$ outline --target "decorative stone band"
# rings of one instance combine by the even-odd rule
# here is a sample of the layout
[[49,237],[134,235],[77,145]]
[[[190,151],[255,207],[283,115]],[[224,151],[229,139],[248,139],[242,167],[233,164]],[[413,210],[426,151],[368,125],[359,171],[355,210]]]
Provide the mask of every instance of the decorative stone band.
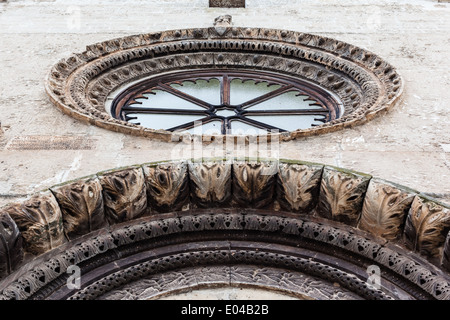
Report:
[[113,118],[105,108],[108,96],[124,84],[165,73],[186,70],[224,69],[222,68],[261,70],[290,76],[311,82],[335,94],[341,101],[345,110],[342,117],[312,128],[295,130],[287,133],[280,133],[282,140],[286,140],[328,132],[363,123],[380,113],[396,105],[400,98],[403,90],[403,81],[394,67],[375,54],[361,48],[333,39],[311,34],[290,31],[269,29],[232,27],[230,23],[225,25],[207,28],[176,30],[130,36],[103,42],[88,46],[85,52],[75,54],[58,62],[50,71],[46,83],[46,90],[52,102],[64,112],[80,120],[115,131],[171,141],[182,138],[178,135],[174,138],[169,131],[151,129]]
[[[418,192],[396,184],[356,172],[314,163],[285,160],[232,159],[228,160],[204,159],[200,161],[180,161],[149,163],[107,171],[52,187],[47,191],[34,195],[24,202],[11,204],[0,209],[0,265],[2,298],[47,298],[49,288],[61,283],[63,274],[69,265],[86,262],[90,259],[119,259],[123,255],[116,250],[126,250],[123,257],[141,248],[156,248],[159,244],[172,244],[177,248],[193,241],[237,241],[235,249],[242,248],[242,240],[287,245],[282,254],[296,256],[301,247],[303,258],[291,269],[330,281],[338,279],[343,286],[362,298],[403,298],[386,284],[381,291],[371,291],[362,285],[355,291],[350,283],[333,273],[326,276],[318,271],[313,272],[303,257],[315,250],[314,259],[319,256],[318,251],[330,256],[323,259],[324,268],[335,268],[336,259],[344,259],[346,264],[360,266],[343,268],[359,283],[363,267],[374,264],[383,268],[382,274],[385,280],[409,297],[450,299],[449,254],[450,206],[426,197]],[[53,297],[99,297],[99,292],[59,293],[55,291]],[[245,245],[246,263],[252,264],[250,252],[256,247]],[[151,276],[153,271],[142,264],[141,275]],[[275,252],[257,247],[272,257]],[[135,281],[121,273],[124,282]],[[270,262],[270,267],[280,268],[280,264]],[[136,261],[144,260],[140,251]],[[209,263],[218,264],[213,258]],[[170,271],[172,267],[160,271]]]

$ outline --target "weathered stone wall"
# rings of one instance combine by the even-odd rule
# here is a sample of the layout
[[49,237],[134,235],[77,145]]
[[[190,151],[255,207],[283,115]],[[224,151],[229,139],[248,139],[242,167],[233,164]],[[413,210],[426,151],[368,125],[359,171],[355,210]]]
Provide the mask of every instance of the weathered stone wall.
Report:
[[[86,45],[128,35],[180,28],[210,27],[217,15],[232,14],[234,26],[284,29],[317,34],[334,38],[362,47],[379,55],[397,68],[405,82],[404,101],[398,108],[361,126],[315,137],[310,137],[283,143],[279,149],[280,158],[291,158],[323,163],[360,171],[428,193],[445,202],[450,202],[450,118],[448,114],[450,63],[447,57],[449,48],[450,4],[427,0],[401,1],[367,1],[363,4],[357,0],[328,1],[326,6],[316,1],[298,1],[246,0],[246,8],[209,8],[207,0],[185,1],[129,1],[121,3],[107,1],[97,4],[84,0],[72,1],[18,1],[1,2],[0,6],[0,114],[0,205],[12,202],[59,183],[106,169],[179,157],[188,153],[191,146],[124,135],[79,122],[61,112],[51,104],[44,90],[44,82],[50,68],[60,59],[84,50]],[[214,155],[214,146],[206,146],[204,157]],[[247,155],[255,155],[247,150]]]

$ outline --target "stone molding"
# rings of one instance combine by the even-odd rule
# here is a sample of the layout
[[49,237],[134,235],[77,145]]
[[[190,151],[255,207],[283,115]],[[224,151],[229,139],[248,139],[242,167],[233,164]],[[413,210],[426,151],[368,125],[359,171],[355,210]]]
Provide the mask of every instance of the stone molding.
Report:
[[[304,250],[318,250],[324,252],[343,250],[360,257],[350,261],[367,259],[421,288],[430,297],[447,300],[450,296],[449,267],[449,222],[450,210],[448,206],[411,189],[357,172],[320,164],[289,160],[237,159],[228,160],[204,159],[200,161],[176,161],[152,163],[110,170],[52,187],[20,203],[10,204],[0,209],[1,263],[0,268],[2,280],[0,286],[3,290],[2,298],[28,298],[41,290],[41,286],[59,277],[68,265],[106,252],[110,249],[142,242],[152,246],[153,237],[210,230],[205,235],[217,237],[235,237],[234,232],[244,232],[249,239],[255,237],[254,230],[269,238],[265,241],[278,241],[270,237],[294,236],[296,246],[305,246]],[[53,276],[54,271],[44,271],[46,281],[33,283],[35,290],[18,284],[44,266],[69,251],[73,253],[72,258],[58,263],[59,271]],[[368,293],[359,291],[365,298],[375,298]],[[387,289],[383,294],[398,299]],[[409,294],[416,297],[423,295],[413,293],[403,288]],[[292,246],[291,237],[285,242]],[[294,270],[305,272],[303,268]]]
[[287,140],[329,132],[363,123],[396,105],[399,101],[403,91],[403,82],[401,77],[393,66],[375,54],[366,50],[344,42],[322,36],[292,31],[258,28],[235,27],[230,24],[219,24],[213,27],[173,30],[124,37],[89,45],[84,52],[75,54],[61,60],[52,67],[47,77],[45,88],[52,102],[65,113],[77,119],[114,131],[170,141],[184,138],[169,131],[152,129],[113,118],[105,109],[105,104],[109,95],[123,85],[147,77],[184,70],[196,70],[228,68],[257,70],[281,74],[311,82],[335,94],[341,101],[345,110],[343,115],[339,118],[312,128],[295,130],[287,133],[273,133],[268,135],[280,135],[280,140]]

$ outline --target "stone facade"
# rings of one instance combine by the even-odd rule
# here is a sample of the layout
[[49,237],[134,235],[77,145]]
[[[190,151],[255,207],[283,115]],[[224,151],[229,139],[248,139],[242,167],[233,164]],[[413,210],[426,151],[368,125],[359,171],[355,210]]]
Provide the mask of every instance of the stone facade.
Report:
[[[179,231],[178,220],[187,228],[239,230],[242,222],[248,230],[270,232],[276,229],[285,234],[299,236],[377,263],[388,271],[422,288],[410,297],[448,299],[447,274],[449,267],[450,121],[447,110],[450,64],[447,60],[450,8],[446,1],[395,1],[362,3],[351,0],[329,2],[326,6],[316,1],[246,1],[245,8],[211,8],[206,0],[188,1],[130,1],[127,6],[112,1],[95,4],[82,0],[70,3],[20,0],[0,2],[0,58],[3,76],[0,81],[0,221],[1,248],[0,273],[3,277],[11,274],[32,257],[42,258],[40,266],[17,274],[2,285],[3,298],[45,296],[42,286],[51,282],[56,285],[72,260],[91,262],[110,249],[124,250],[127,244]],[[343,126],[341,131],[330,130],[318,135],[299,135],[277,141],[269,154],[257,148],[248,140],[231,150],[218,140],[186,141],[163,134],[131,134],[130,126],[102,124],[103,113],[92,104],[106,98],[95,87],[109,79],[98,77],[88,84],[90,96],[83,96],[74,85],[58,92],[58,80],[68,68],[81,65],[91,67],[79,52],[101,58],[115,52],[113,39],[122,39],[118,47],[135,46],[135,39],[149,41],[157,34],[195,38],[198,30],[211,30],[215,17],[230,14],[237,38],[295,36],[304,46],[325,47],[343,43],[352,45],[336,55],[336,60],[351,61],[364,69],[375,55],[395,67],[396,77],[390,78],[393,69],[383,68],[382,78],[389,82],[388,92],[401,82],[402,96],[389,111],[357,126]],[[290,268],[297,279],[313,282],[318,278],[335,279],[345,287],[337,293],[325,285],[320,291],[329,297],[404,298],[386,286],[381,292],[368,292],[357,278],[344,282],[345,275],[323,263],[324,274],[313,273],[319,268],[299,259]],[[266,274],[274,281],[262,284],[269,287],[278,281],[272,268],[279,268],[274,252],[264,249],[261,257],[255,258],[251,248],[234,248],[223,251],[226,258],[240,257],[241,261],[273,261]],[[240,160],[231,165],[217,164],[217,159],[206,162],[162,162],[176,159],[217,158],[272,157],[297,160],[278,163],[275,172],[270,162]],[[66,106],[66,101],[59,100],[68,92],[81,100],[95,117],[86,118],[78,109],[55,108],[54,103]],[[323,297],[312,288],[301,288],[294,278],[287,292],[319,298]],[[226,270],[239,283],[252,282],[251,277],[243,277],[254,269]],[[139,292],[146,283],[123,280],[135,296],[150,297]],[[184,262],[209,261],[209,252],[200,258],[184,256],[174,249],[174,255]],[[225,209],[213,220],[203,212],[189,213],[192,208],[199,210]],[[150,265],[134,265],[144,277],[151,284]],[[254,64],[270,63],[247,50],[247,60]],[[219,38],[227,33],[227,24],[217,20],[215,30]],[[80,76],[94,76],[106,59],[95,68],[81,70]],[[232,55],[210,55],[214,61],[232,61]],[[109,286],[110,297],[120,297],[124,291]],[[188,60],[161,60],[160,65],[169,68],[172,61],[181,64]],[[99,293],[88,289],[75,295],[86,298]],[[96,232],[100,237],[82,240],[84,235]],[[54,291],[54,297],[67,297],[69,293]],[[50,251],[55,253],[53,262],[44,259]],[[257,209],[270,211],[267,216],[251,211]],[[329,75],[325,78],[332,85],[339,85]],[[118,273],[116,278],[105,279],[112,283],[124,276]],[[194,54],[188,62],[204,60]],[[152,12],[150,18],[136,12]],[[263,30],[281,30],[273,33],[264,34]],[[77,250],[70,247],[79,240]],[[179,212],[177,217],[170,216],[173,211]],[[309,37],[299,40],[301,33]],[[235,208],[250,210],[234,212]]]
[[[85,49],[87,45],[129,35],[179,29],[209,27],[217,16],[230,13],[235,27],[256,27],[291,30],[325,36],[347,42],[375,53],[396,67],[405,82],[404,101],[399,107],[380,118],[352,129],[286,142],[280,150],[280,157],[319,162],[369,173],[386,180],[394,181],[448,201],[449,187],[449,167],[448,114],[446,110],[448,75],[447,58],[448,4],[429,1],[370,3],[364,6],[351,0],[328,3],[328,8],[313,1],[284,2],[264,1],[248,1],[245,9],[209,8],[206,0],[191,2],[135,1],[128,7],[115,3],[102,3],[102,6],[80,2],[64,5],[59,3],[38,1],[10,1],[0,5],[2,79],[0,87],[2,108],[0,142],[1,203],[6,204],[58,183],[110,168],[172,158],[173,143],[119,134],[74,120],[54,108],[43,90],[46,77],[52,66],[60,60]],[[152,12],[152,20],[134,15],[135,7]],[[190,147],[178,143],[177,153]],[[205,149],[206,156],[213,155],[213,148]],[[190,13],[188,17],[183,14],[188,5]],[[133,16],[133,24],[129,23],[129,16]],[[23,17],[30,17],[24,24]]]

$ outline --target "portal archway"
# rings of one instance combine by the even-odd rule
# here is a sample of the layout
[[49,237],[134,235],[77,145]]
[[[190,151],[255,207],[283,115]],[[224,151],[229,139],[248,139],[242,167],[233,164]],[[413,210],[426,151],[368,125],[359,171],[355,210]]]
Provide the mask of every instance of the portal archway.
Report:
[[[154,299],[165,295],[203,287],[248,286],[273,290],[305,299],[449,299],[448,253],[449,207],[410,189],[360,173],[324,165],[297,161],[281,161],[238,159],[229,160],[205,159],[199,162],[191,161],[159,162],[111,170],[53,187],[23,202],[9,205],[1,209],[2,263],[1,299]],[[71,275],[67,270],[71,265],[80,269],[80,289],[67,285]]]

